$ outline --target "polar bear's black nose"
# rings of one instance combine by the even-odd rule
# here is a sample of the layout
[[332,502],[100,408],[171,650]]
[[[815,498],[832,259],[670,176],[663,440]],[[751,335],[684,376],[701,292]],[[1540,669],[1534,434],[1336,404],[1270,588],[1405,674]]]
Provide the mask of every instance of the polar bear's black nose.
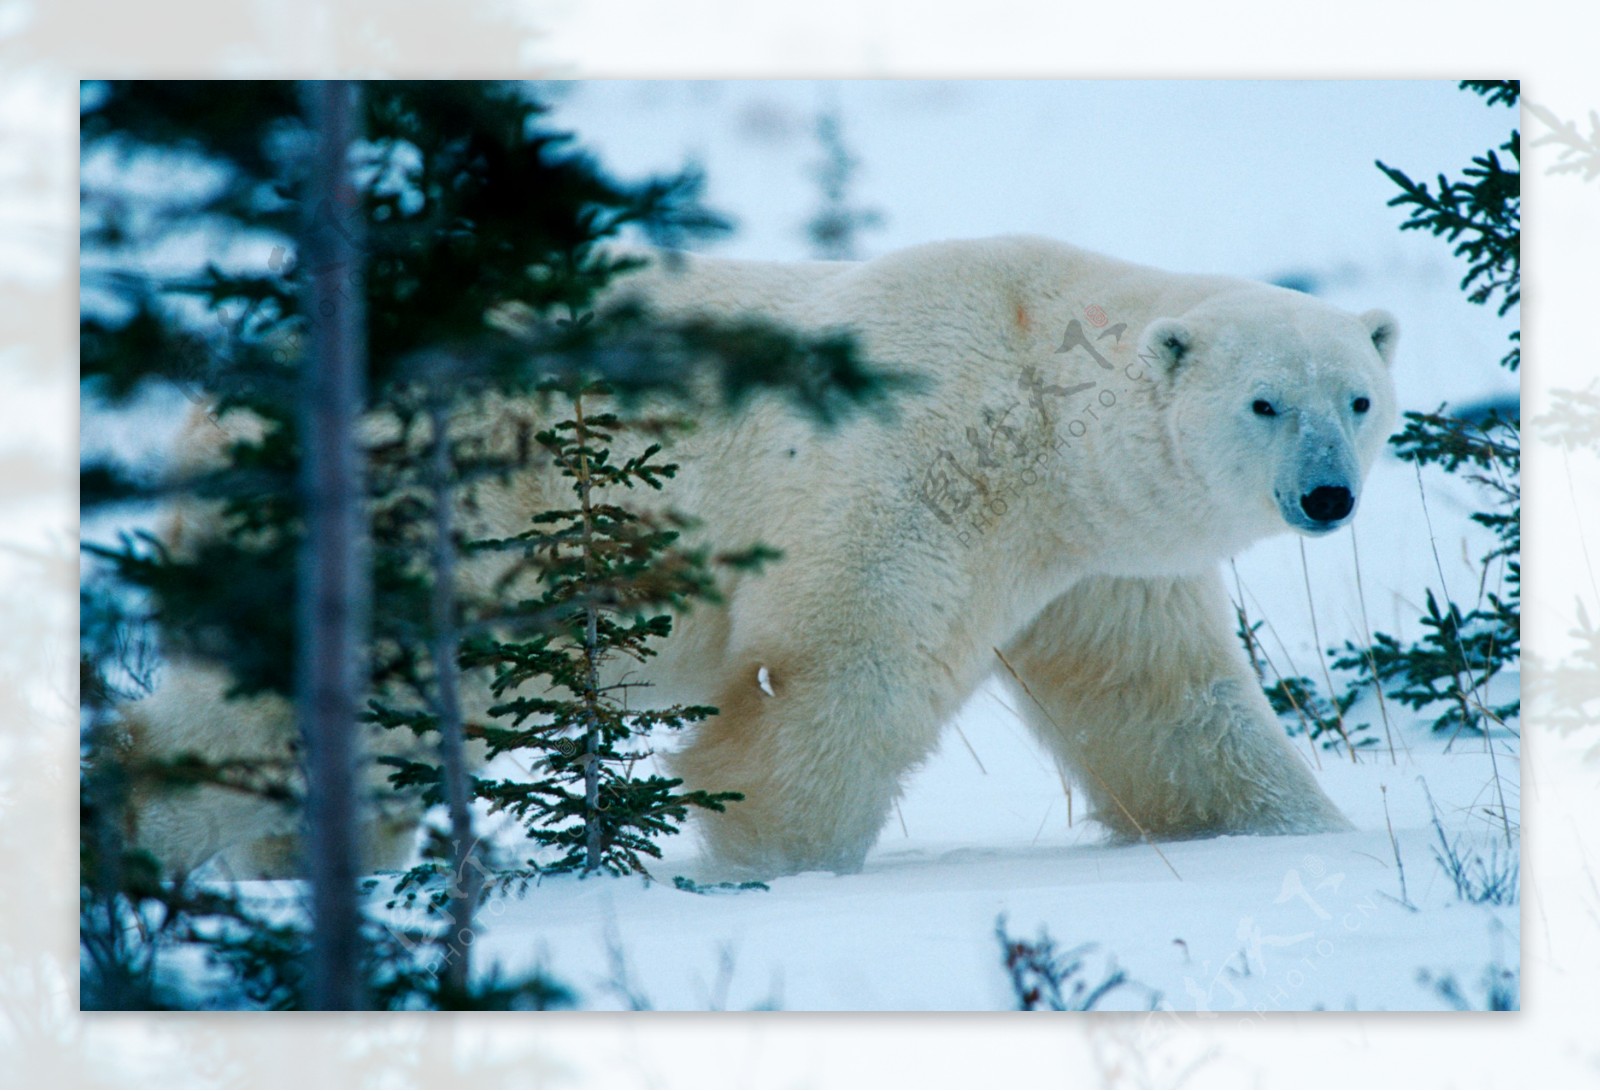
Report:
[[1332,522],[1343,518],[1349,514],[1353,507],[1353,497],[1349,489],[1342,486],[1318,486],[1301,497],[1301,508],[1311,519],[1321,522]]

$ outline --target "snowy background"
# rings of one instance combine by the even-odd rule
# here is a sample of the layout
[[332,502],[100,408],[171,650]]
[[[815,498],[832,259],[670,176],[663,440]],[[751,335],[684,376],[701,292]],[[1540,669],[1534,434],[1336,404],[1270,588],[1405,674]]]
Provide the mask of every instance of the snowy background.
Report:
[[[1358,831],[1317,837],[1223,839],[1161,846],[1109,846],[1003,701],[987,691],[973,698],[939,752],[916,776],[861,875],[780,878],[767,891],[702,896],[633,881],[556,881],[484,908],[479,957],[512,969],[542,964],[595,1007],[984,1010],[1012,1005],[993,930],[1000,916],[1020,939],[1047,929],[1063,948],[1092,943],[1091,971],[1117,966],[1142,987],[1114,992],[1104,1006],[1147,1007],[1153,995],[1177,1010],[1416,1009],[1448,1006],[1419,975],[1453,976],[1478,1004],[1486,968],[1518,966],[1519,910],[1461,904],[1430,853],[1435,838],[1425,786],[1450,834],[1484,853],[1520,820],[1517,739],[1434,739],[1422,718],[1388,702],[1388,731],[1370,699],[1349,714],[1383,742],[1354,761],[1342,751],[1300,749]],[[1516,398],[1517,382],[1496,365],[1513,321],[1466,303],[1456,286],[1462,272],[1441,241],[1396,230],[1403,214],[1384,205],[1394,192],[1374,158],[1426,179],[1502,142],[1516,117],[1440,82],[862,82],[547,83],[555,114],[620,177],[675,170],[692,158],[708,173],[707,204],[734,216],[739,230],[712,253],[778,259],[808,256],[803,224],[817,207],[815,117],[833,110],[861,167],[851,200],[884,216],[883,228],[860,235],[863,256],[942,238],[1034,232],[1167,269],[1286,280],[1350,310],[1386,306],[1402,323],[1397,380],[1403,410]],[[1478,501],[1469,488],[1385,457],[1368,485],[1355,527],[1313,542],[1285,536],[1243,554],[1230,577],[1280,671],[1322,681],[1321,648],[1362,640],[1367,626],[1410,638],[1428,586],[1471,608],[1489,539],[1466,518]],[[175,416],[183,401],[171,396],[147,404],[134,431],[91,413],[84,420],[83,449],[160,440],[151,418]],[[672,841],[657,876],[695,873],[697,845],[688,836]],[[1417,911],[1403,907],[1384,801]],[[259,884],[263,899],[294,896],[289,886]]]

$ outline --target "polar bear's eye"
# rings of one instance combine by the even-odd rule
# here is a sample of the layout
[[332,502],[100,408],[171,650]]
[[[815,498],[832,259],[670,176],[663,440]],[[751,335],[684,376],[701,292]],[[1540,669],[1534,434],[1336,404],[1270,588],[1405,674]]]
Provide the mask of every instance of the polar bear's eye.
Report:
[[1355,413],[1360,414],[1366,413],[1370,408],[1370,400],[1365,397],[1358,397],[1352,403],[1352,408]]
[[1252,404],[1252,410],[1256,415],[1264,417],[1271,417],[1276,416],[1277,412],[1273,405],[1266,400],[1258,399]]

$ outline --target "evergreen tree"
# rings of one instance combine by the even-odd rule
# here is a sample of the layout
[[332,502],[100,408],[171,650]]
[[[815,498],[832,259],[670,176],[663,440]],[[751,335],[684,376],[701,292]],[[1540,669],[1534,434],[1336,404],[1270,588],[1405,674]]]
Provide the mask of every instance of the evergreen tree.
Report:
[[[365,443],[373,627],[364,686],[399,713],[373,719],[414,730],[439,760],[432,780],[410,782],[432,802],[454,801],[451,872],[464,876],[471,837],[458,711],[450,694],[459,631],[504,611],[504,604],[460,601],[448,572],[462,543],[447,514],[484,481],[525,467],[527,444],[498,445],[470,422],[476,398],[529,397],[549,379],[602,378],[619,392],[672,391],[710,367],[729,401],[777,388],[825,420],[889,389],[885,376],[866,369],[848,336],[804,337],[765,323],[662,322],[637,309],[598,323],[550,323],[543,315],[583,312],[611,279],[639,262],[608,246],[630,230],[665,248],[718,234],[727,224],[700,204],[697,172],[631,182],[617,180],[550,124],[535,92],[521,83],[392,82],[365,84],[357,141],[350,146],[356,213],[346,218],[308,188],[314,132],[292,83],[86,83],[83,95],[83,296],[80,336],[85,402],[114,405],[157,384],[182,390],[222,431],[220,465],[154,481],[115,459],[83,466],[83,508],[185,497],[216,505],[221,531],[178,555],[147,534],[124,534],[116,545],[85,546],[107,566],[87,579],[160,629],[163,654],[224,665],[239,696],[295,693],[293,664],[304,649],[290,606],[308,590],[297,566],[311,514],[300,482],[309,440],[295,396],[311,360],[305,286],[313,273],[335,284],[330,306],[364,314],[366,420],[379,423]],[[109,898],[136,912],[158,893],[186,911],[179,884],[128,886],[125,877],[162,872],[127,846],[121,805],[131,791],[210,783],[292,800],[303,797],[305,778],[293,769],[222,767],[188,755],[160,767],[130,761],[114,730],[86,734],[85,802],[108,835],[85,861],[84,898]],[[165,242],[193,235],[271,255],[169,270],[151,259]],[[459,959],[448,987],[432,987],[432,1003],[474,1003]],[[342,239],[345,255],[318,269],[302,238]],[[668,789],[628,804],[639,814],[674,814]],[[596,717],[595,755],[628,753]],[[154,197],[122,183],[127,176],[163,179]],[[127,776],[127,790],[99,791],[97,776]],[[470,921],[473,899],[467,889],[453,922]],[[639,852],[622,835],[603,852]],[[297,987],[282,994],[303,1005],[309,995]],[[370,999],[388,1002],[375,978]]]
[[[1402,190],[1388,204],[1411,210],[1400,230],[1422,230],[1453,243],[1453,253],[1469,264],[1460,286],[1472,303],[1483,305],[1498,301],[1497,313],[1503,316],[1520,303],[1520,132],[1513,128],[1506,142],[1475,157],[1458,180],[1439,174],[1436,189],[1412,180],[1405,172],[1378,161],[1376,165]],[[1504,105],[1516,108],[1520,95],[1520,81],[1462,81],[1460,87],[1484,97],[1488,106]],[[1520,329],[1510,333],[1511,346],[1501,364],[1514,372],[1520,365]],[[1509,156],[1510,163],[1502,161],[1500,152]]]
[[[1439,731],[1486,730],[1519,714],[1520,698],[1494,703],[1487,696],[1490,682],[1520,659],[1520,421],[1496,412],[1471,420],[1449,415],[1442,406],[1435,413],[1406,412],[1404,429],[1390,441],[1399,457],[1420,467],[1433,465],[1448,473],[1462,473],[1485,492],[1491,504],[1471,517],[1494,534],[1498,544],[1483,557],[1478,602],[1466,609],[1427,590],[1422,639],[1408,642],[1380,632],[1366,648],[1347,642],[1333,665],[1355,673],[1358,686],[1374,685],[1416,710],[1444,706],[1432,725]],[[1379,161],[1377,165],[1401,190],[1389,203],[1410,210],[1401,230],[1423,230],[1454,244],[1454,253],[1469,264],[1460,286],[1474,305],[1497,304],[1497,313],[1507,315],[1520,300],[1520,136],[1514,127],[1505,143],[1474,158],[1459,180],[1440,175],[1434,189]],[[1484,97],[1488,106],[1516,106],[1521,92],[1519,81],[1463,81],[1460,87]],[[1514,372],[1520,366],[1520,331],[1513,330],[1501,365]]]
[[[490,711],[510,724],[485,730],[491,756],[511,750],[534,750],[548,779],[532,784],[511,780],[484,782],[478,789],[483,798],[524,820],[531,839],[561,853],[545,870],[645,872],[641,855],[660,857],[654,839],[675,830],[691,806],[720,811],[737,793],[679,792],[681,780],[633,772],[650,751],[643,749],[647,735],[699,722],[717,711],[704,705],[641,710],[625,700],[629,683],[601,684],[602,667],[619,656],[641,662],[655,654],[652,642],[670,636],[672,619],[660,608],[684,608],[694,600],[717,597],[707,553],[680,546],[683,520],[637,514],[612,497],[639,484],[658,491],[679,467],[660,460],[659,442],[618,463],[612,449],[619,436],[671,429],[672,421],[628,417],[602,407],[608,386],[579,380],[560,385],[572,415],[536,437],[562,476],[570,480],[576,507],[537,513],[530,529],[509,539],[478,541],[475,549],[519,551],[542,573],[543,591],[520,609],[555,623],[520,640],[481,640],[466,654],[465,663],[494,667],[493,692],[500,698],[534,683],[543,693],[511,696]],[[748,568],[771,555],[760,549],[718,560]]]
[[820,204],[805,225],[813,256],[825,260],[849,261],[860,259],[859,236],[863,231],[881,227],[885,219],[878,210],[852,204],[851,191],[860,163],[844,142],[842,119],[837,110],[819,115],[816,121],[815,133],[822,155],[810,170],[820,189]]

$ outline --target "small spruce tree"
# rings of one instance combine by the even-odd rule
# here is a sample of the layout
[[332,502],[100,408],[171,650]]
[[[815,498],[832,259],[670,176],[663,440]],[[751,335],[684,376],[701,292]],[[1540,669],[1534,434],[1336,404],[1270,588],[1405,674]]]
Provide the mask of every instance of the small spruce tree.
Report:
[[[1520,424],[1517,416],[1492,411],[1479,420],[1451,416],[1442,406],[1433,413],[1407,412],[1403,430],[1390,441],[1399,457],[1419,467],[1434,465],[1449,473],[1462,473],[1488,495],[1489,506],[1471,517],[1494,534],[1498,544],[1480,559],[1483,567],[1476,604],[1468,610],[1427,590],[1422,639],[1408,642],[1380,632],[1367,648],[1346,642],[1333,666],[1355,673],[1357,687],[1376,686],[1417,711],[1443,705],[1432,726],[1441,732],[1483,731],[1520,713],[1519,696],[1495,703],[1489,696],[1490,682],[1520,659]],[[1401,230],[1424,230],[1454,244],[1454,253],[1470,264],[1460,286],[1474,305],[1498,304],[1498,314],[1507,315],[1520,299],[1520,136],[1514,128],[1505,143],[1474,158],[1459,181],[1439,175],[1436,189],[1412,180],[1402,171],[1379,162],[1378,166],[1402,191],[1388,203],[1411,210]],[[1462,81],[1461,88],[1483,96],[1489,106],[1518,104],[1519,81]],[[1520,366],[1520,331],[1513,330],[1501,365],[1514,372]]]
[[[604,682],[601,669],[616,656],[643,662],[656,653],[650,643],[670,635],[672,622],[662,607],[681,608],[716,595],[709,555],[679,544],[686,522],[675,517],[642,515],[613,500],[616,492],[640,485],[658,491],[679,467],[660,460],[660,442],[618,462],[612,448],[619,436],[668,430],[674,423],[657,418],[629,418],[596,404],[611,392],[604,383],[579,378],[547,384],[546,389],[569,400],[571,415],[535,437],[561,475],[570,481],[576,506],[534,514],[531,528],[510,538],[478,541],[473,549],[520,551],[541,572],[542,593],[517,607],[524,616],[548,620],[525,636],[501,640],[481,637],[464,649],[463,666],[491,666],[495,697],[508,697],[489,711],[504,724],[483,730],[491,757],[508,751],[533,752],[543,780],[482,780],[478,795],[522,820],[532,841],[556,851],[558,857],[538,870],[647,874],[642,857],[661,857],[656,839],[676,830],[691,806],[720,812],[738,793],[680,790],[682,780],[635,771],[650,752],[643,741],[651,732],[676,730],[715,714],[714,707],[679,705],[654,710],[628,707],[629,683]],[[722,561],[748,567],[772,555],[757,549]]]

